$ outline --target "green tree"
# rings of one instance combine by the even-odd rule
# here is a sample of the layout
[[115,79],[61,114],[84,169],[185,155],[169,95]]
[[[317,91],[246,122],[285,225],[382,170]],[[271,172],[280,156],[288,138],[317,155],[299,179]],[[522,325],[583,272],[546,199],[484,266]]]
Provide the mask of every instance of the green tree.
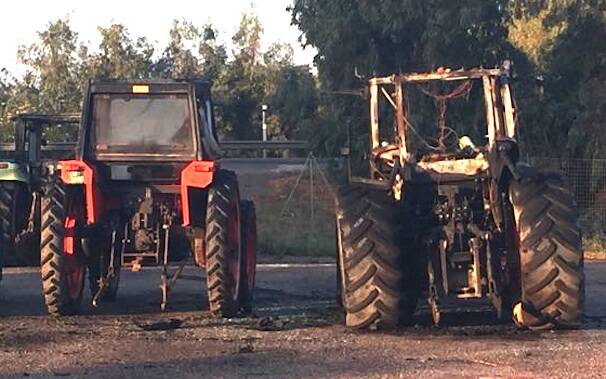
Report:
[[233,37],[234,49],[232,53],[234,57],[215,85],[216,96],[221,104],[222,133],[226,138],[243,139],[258,139],[260,135],[260,107],[264,98],[265,71],[262,62],[262,55],[260,49],[263,29],[257,15],[245,13],[242,17],[239,27]]
[[[368,114],[366,101],[359,97],[347,97],[340,95],[344,90],[361,89],[366,84],[355,77],[354,71],[366,76],[379,75],[389,75],[400,72],[431,70],[440,67],[462,68],[481,65],[493,66],[512,54],[507,39],[505,0],[467,0],[461,1],[439,0],[390,0],[380,1],[358,0],[295,0],[291,8],[293,24],[299,27],[303,34],[301,38],[304,44],[316,47],[318,51],[315,61],[318,67],[324,101],[329,102],[320,107],[323,119],[322,123],[333,128],[334,138],[321,137],[341,144],[345,142],[345,132],[350,125],[354,151],[367,152],[368,138]],[[414,104],[415,114],[431,118],[436,113],[431,100],[420,97]],[[468,113],[468,119],[473,121],[478,110],[472,108]],[[331,154],[337,153],[338,145],[326,151]]]
[[513,44],[529,57],[534,64],[533,75],[544,78],[539,94],[522,99],[520,103],[524,142],[529,152],[534,155],[580,157],[603,157],[606,153],[603,146],[606,141],[602,133],[606,112],[605,88],[606,78],[602,68],[606,60],[606,0],[565,0],[536,2],[518,0],[511,3],[510,38]]
[[201,68],[200,68],[202,77],[216,82],[224,73],[228,59],[227,50],[225,46],[217,41],[217,31],[211,24],[203,25],[201,36],[201,39],[198,50],[201,61]]
[[199,60],[195,51],[201,37],[200,33],[194,25],[186,21],[173,20],[173,26],[169,32],[170,40],[168,47],[164,51],[162,56],[156,64],[155,74],[161,77],[179,79],[196,78],[200,76],[200,67]]
[[318,102],[318,96],[315,79],[307,66],[295,66],[293,60],[294,52],[292,46],[275,42],[264,54],[265,78],[265,96],[264,103],[269,105],[269,133],[272,138],[281,139],[308,139],[314,136],[316,127],[316,121]]
[[153,58],[154,49],[145,38],[133,39],[124,25],[117,24],[98,28],[101,38],[100,48],[92,50],[87,44],[79,43],[77,34],[70,29],[69,20],[58,20],[49,24],[49,28],[39,33],[40,41],[19,50],[19,57],[27,68],[24,76],[17,80],[4,73],[0,77],[0,124],[4,138],[12,133],[11,117],[18,113],[36,111],[53,113],[79,110],[85,84],[89,78],[105,79],[184,78],[202,78],[214,81],[214,97],[219,106],[218,118],[221,137],[242,139],[259,139],[261,129],[261,104],[269,104],[271,108],[270,125],[272,138],[305,138],[312,133],[318,100],[315,79],[307,67],[296,67],[293,62],[293,48],[287,45],[276,43],[264,52],[261,47],[263,29],[258,17],[251,12],[242,15],[241,22],[232,39],[234,48],[229,56],[225,46],[217,40],[218,31],[210,24],[197,26],[184,20],[174,22],[169,32],[169,42],[158,59]]
[[78,35],[70,28],[68,19],[60,19],[50,23],[46,30],[38,33],[39,41],[27,47],[21,47],[18,53],[19,60],[28,68],[23,80],[17,84],[17,97],[23,100],[19,106],[13,105],[23,111],[36,111],[54,113],[73,112],[79,109],[82,94],[77,67],[77,45]]
[[8,108],[13,92],[14,83],[7,70],[3,68],[4,69],[0,69],[0,141],[10,141],[12,137],[12,124],[10,121],[11,116]]
[[316,59],[322,80],[332,88],[347,88],[356,82],[353,73],[356,67],[366,74],[391,74],[395,72],[426,70],[443,66],[456,68],[476,65],[480,62],[486,65],[496,65],[502,57],[501,48],[507,36],[503,21],[505,16],[504,7],[506,1],[467,0],[454,2],[449,0],[388,0],[380,1],[358,0],[337,0],[328,2],[320,0],[295,0],[291,9],[293,22],[304,34],[303,43],[316,47],[319,53]]
[[144,36],[134,40],[131,38],[126,27],[120,24],[113,24],[106,28],[100,27],[98,29],[102,38],[99,48],[100,52],[85,57],[88,68],[88,76],[96,78],[111,79],[140,79],[149,78],[152,73],[152,58],[154,49]]

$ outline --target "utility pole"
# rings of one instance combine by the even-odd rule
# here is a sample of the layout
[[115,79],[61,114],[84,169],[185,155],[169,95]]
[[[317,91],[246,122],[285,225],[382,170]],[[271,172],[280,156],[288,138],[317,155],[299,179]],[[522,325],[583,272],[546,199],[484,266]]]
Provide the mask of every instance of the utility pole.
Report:
[[[263,104],[265,105],[262,105],[262,140],[263,142],[267,142],[268,137],[267,132],[268,127],[267,126],[267,116],[266,114],[268,110],[268,105]],[[263,148],[263,158],[267,158],[267,150]]]

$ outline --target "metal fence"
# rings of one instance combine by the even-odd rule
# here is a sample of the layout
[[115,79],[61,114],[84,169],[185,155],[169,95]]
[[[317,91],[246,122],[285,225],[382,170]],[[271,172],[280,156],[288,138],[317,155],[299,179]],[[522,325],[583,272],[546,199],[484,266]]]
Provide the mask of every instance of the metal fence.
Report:
[[[346,168],[344,159],[316,159],[312,154],[306,158],[294,159],[229,159],[224,162],[224,167],[238,172],[242,197],[254,200],[257,208],[259,243],[262,256],[274,255],[283,256],[298,256],[302,255],[323,256],[334,256],[336,247],[334,217],[335,186],[345,179]],[[606,251],[606,159],[599,160],[531,158],[529,162],[538,167],[561,171],[566,175],[576,196],[579,205],[584,236],[585,250],[591,252]]]
[[335,202],[334,186],[340,181],[338,175],[344,171],[342,161],[337,159],[317,159],[311,154],[305,159],[264,160],[232,162],[227,167],[238,172],[241,195],[255,201],[257,211],[258,239],[261,256],[299,256],[304,255],[321,257],[334,256],[336,247],[334,208]]
[[565,174],[574,193],[580,210],[581,221],[585,242],[585,250],[596,250],[603,251],[606,247],[606,159],[572,159],[550,158],[531,158],[530,163],[537,167],[561,171]]
[[[285,165],[276,170],[266,170],[258,176],[245,175],[246,190],[257,202],[260,215],[260,231],[262,248],[267,253],[291,255],[333,255],[335,250],[334,229],[334,185],[343,180],[335,173],[344,172],[343,162],[336,159],[319,161],[311,156],[305,163],[301,160],[298,165]],[[589,252],[606,252],[606,159],[558,159],[530,157],[530,163],[539,168],[561,171],[567,177],[579,205],[584,239],[585,250]]]

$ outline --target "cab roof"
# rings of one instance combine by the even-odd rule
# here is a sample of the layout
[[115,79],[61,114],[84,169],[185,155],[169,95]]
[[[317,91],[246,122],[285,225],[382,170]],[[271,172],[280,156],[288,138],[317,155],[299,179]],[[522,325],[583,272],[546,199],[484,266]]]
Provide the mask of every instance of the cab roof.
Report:
[[193,89],[197,95],[206,98],[210,97],[212,82],[207,80],[195,79],[172,80],[162,79],[148,79],[146,80],[91,80],[89,83],[89,93],[116,93],[120,94],[125,93],[149,93],[153,94],[170,93],[176,93],[191,92]]

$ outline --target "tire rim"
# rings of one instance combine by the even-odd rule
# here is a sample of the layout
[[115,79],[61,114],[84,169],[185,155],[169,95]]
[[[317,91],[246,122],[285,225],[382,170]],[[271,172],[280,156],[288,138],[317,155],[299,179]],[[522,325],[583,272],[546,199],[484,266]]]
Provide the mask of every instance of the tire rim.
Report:
[[240,225],[239,208],[237,199],[232,199],[228,216],[228,234],[229,232],[228,241],[229,252],[228,255],[229,259],[228,268],[229,286],[232,298],[236,302],[238,301],[240,289],[241,271],[242,248],[240,240]]
[[248,227],[246,231],[247,235],[246,240],[246,259],[247,281],[248,289],[251,290],[254,288],[256,271],[256,247],[257,241],[256,226],[254,218],[250,217],[248,221]]

